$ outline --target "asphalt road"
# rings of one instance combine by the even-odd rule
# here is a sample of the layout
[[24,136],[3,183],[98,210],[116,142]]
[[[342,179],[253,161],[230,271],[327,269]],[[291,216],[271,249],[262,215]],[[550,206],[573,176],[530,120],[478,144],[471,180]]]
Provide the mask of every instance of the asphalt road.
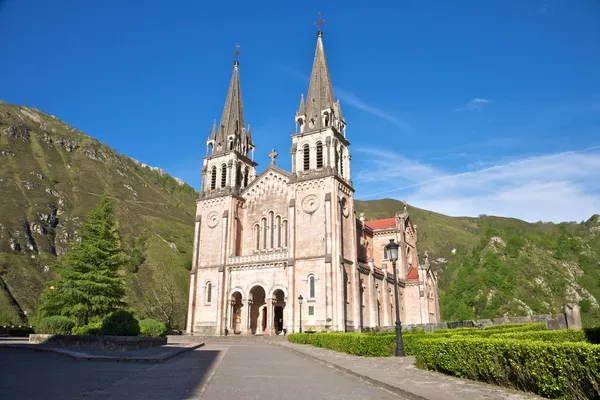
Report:
[[215,343],[187,353],[164,364],[145,364],[114,362],[78,361],[54,354],[12,349],[0,349],[0,399],[112,399],[141,400],[153,399],[168,400],[172,399],[243,400],[259,399],[294,400],[322,400],[403,399],[394,394],[353,377],[279,347],[260,343]]

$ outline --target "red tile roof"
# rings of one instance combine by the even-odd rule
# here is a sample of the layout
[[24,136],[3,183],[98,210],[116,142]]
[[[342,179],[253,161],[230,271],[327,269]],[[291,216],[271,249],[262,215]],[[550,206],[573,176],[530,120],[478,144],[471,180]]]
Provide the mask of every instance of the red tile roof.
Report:
[[407,278],[407,280],[418,280],[419,278],[418,272],[418,268],[414,267],[409,271]]
[[377,220],[366,221],[365,224],[369,227],[374,230],[377,229],[388,229],[395,228],[396,226],[396,219],[392,217],[392,218],[379,219]]

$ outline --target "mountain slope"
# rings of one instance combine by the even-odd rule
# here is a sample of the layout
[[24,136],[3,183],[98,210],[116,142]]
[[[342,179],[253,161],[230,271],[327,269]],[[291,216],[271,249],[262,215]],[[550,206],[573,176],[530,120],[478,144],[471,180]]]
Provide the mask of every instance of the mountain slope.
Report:
[[[419,252],[428,251],[431,260],[440,277],[441,306],[443,319],[450,320],[481,318],[493,318],[505,315],[546,314],[561,312],[565,303],[580,303],[583,322],[589,326],[600,324],[600,309],[598,303],[600,299],[600,216],[594,215],[588,221],[580,223],[528,223],[517,219],[483,216],[476,218],[447,216],[409,206],[409,212],[419,228]],[[364,212],[367,218],[383,218],[392,216],[403,208],[402,203],[395,200],[356,201],[357,213]]]
[[[0,322],[19,322],[34,313],[39,303],[39,296],[44,282],[53,276],[53,268],[56,258],[65,252],[68,241],[77,238],[77,229],[82,219],[95,204],[101,194],[106,192],[114,201],[123,243],[133,257],[126,275],[129,282],[128,301],[136,308],[156,317],[165,313],[163,309],[172,309],[176,326],[182,326],[186,311],[190,260],[196,193],[194,189],[169,176],[157,168],[152,168],[117,153],[98,141],[67,125],[54,117],[34,109],[0,103]],[[171,301],[170,290],[178,295]]]

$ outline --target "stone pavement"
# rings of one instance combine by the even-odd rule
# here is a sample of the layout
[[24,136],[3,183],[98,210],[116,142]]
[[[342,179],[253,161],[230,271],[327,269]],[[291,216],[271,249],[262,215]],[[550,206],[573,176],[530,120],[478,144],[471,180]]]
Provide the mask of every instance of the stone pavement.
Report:
[[422,400],[481,400],[509,400],[542,399],[534,395],[483,383],[457,378],[434,372],[417,369],[414,365],[414,357],[363,357],[351,355],[308,345],[297,344],[277,340],[273,344],[284,347],[296,353],[333,367],[399,394],[409,399]]
[[40,399],[133,400],[199,399],[216,400],[264,399],[271,400],[407,400],[407,398],[381,388],[275,345],[260,341],[250,342],[221,341],[220,343],[211,343],[162,364],[119,363],[106,361],[96,362],[80,362],[51,353],[44,353],[12,348],[0,348],[0,398],[36,400]]
[[145,363],[163,363],[181,354],[199,347],[203,346],[204,342],[175,343],[154,347],[131,351],[126,351],[122,352],[99,349],[87,348],[59,347],[54,345],[29,343],[28,338],[8,338],[4,337],[0,339],[0,348],[10,348],[23,349],[41,352],[50,352],[69,357],[77,360],[100,361],[132,362]]

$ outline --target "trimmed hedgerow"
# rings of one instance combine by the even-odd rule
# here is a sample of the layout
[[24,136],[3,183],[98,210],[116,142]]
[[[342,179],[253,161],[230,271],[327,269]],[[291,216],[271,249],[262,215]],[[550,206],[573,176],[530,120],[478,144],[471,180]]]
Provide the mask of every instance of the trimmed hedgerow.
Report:
[[583,330],[563,329],[565,330],[530,331],[522,332],[497,333],[490,336],[489,338],[526,340],[550,342],[558,343],[567,342],[586,342],[586,336]]
[[41,319],[35,327],[36,333],[44,334],[65,335],[70,335],[73,328],[76,323],[67,317],[63,316],[52,316]]
[[547,330],[547,327],[545,323],[525,323],[521,324],[507,324],[487,326],[482,330],[486,331],[538,331]]
[[166,336],[168,332],[168,329],[166,324],[162,322],[152,319],[143,319],[139,321],[140,332],[139,336],[159,337]]
[[482,330],[481,329],[474,327],[470,328],[451,328],[439,329],[432,332],[432,333],[436,335],[447,334],[452,334],[452,335],[465,333],[466,332],[479,332]]
[[416,348],[416,366],[464,378],[487,382],[531,392],[550,398],[566,397],[571,398],[600,398],[600,346],[586,343],[552,343],[521,340],[472,338],[444,339],[418,341]]
[[[379,357],[394,356],[396,348],[396,340],[395,335],[371,335],[360,333],[354,333],[334,332],[332,333],[296,333],[288,335],[288,341],[293,343],[304,344],[309,344],[315,346],[355,355],[364,356],[374,356]],[[407,355],[414,355],[417,342],[431,338],[433,339],[433,335],[407,333],[403,335],[403,344],[404,350]]]

